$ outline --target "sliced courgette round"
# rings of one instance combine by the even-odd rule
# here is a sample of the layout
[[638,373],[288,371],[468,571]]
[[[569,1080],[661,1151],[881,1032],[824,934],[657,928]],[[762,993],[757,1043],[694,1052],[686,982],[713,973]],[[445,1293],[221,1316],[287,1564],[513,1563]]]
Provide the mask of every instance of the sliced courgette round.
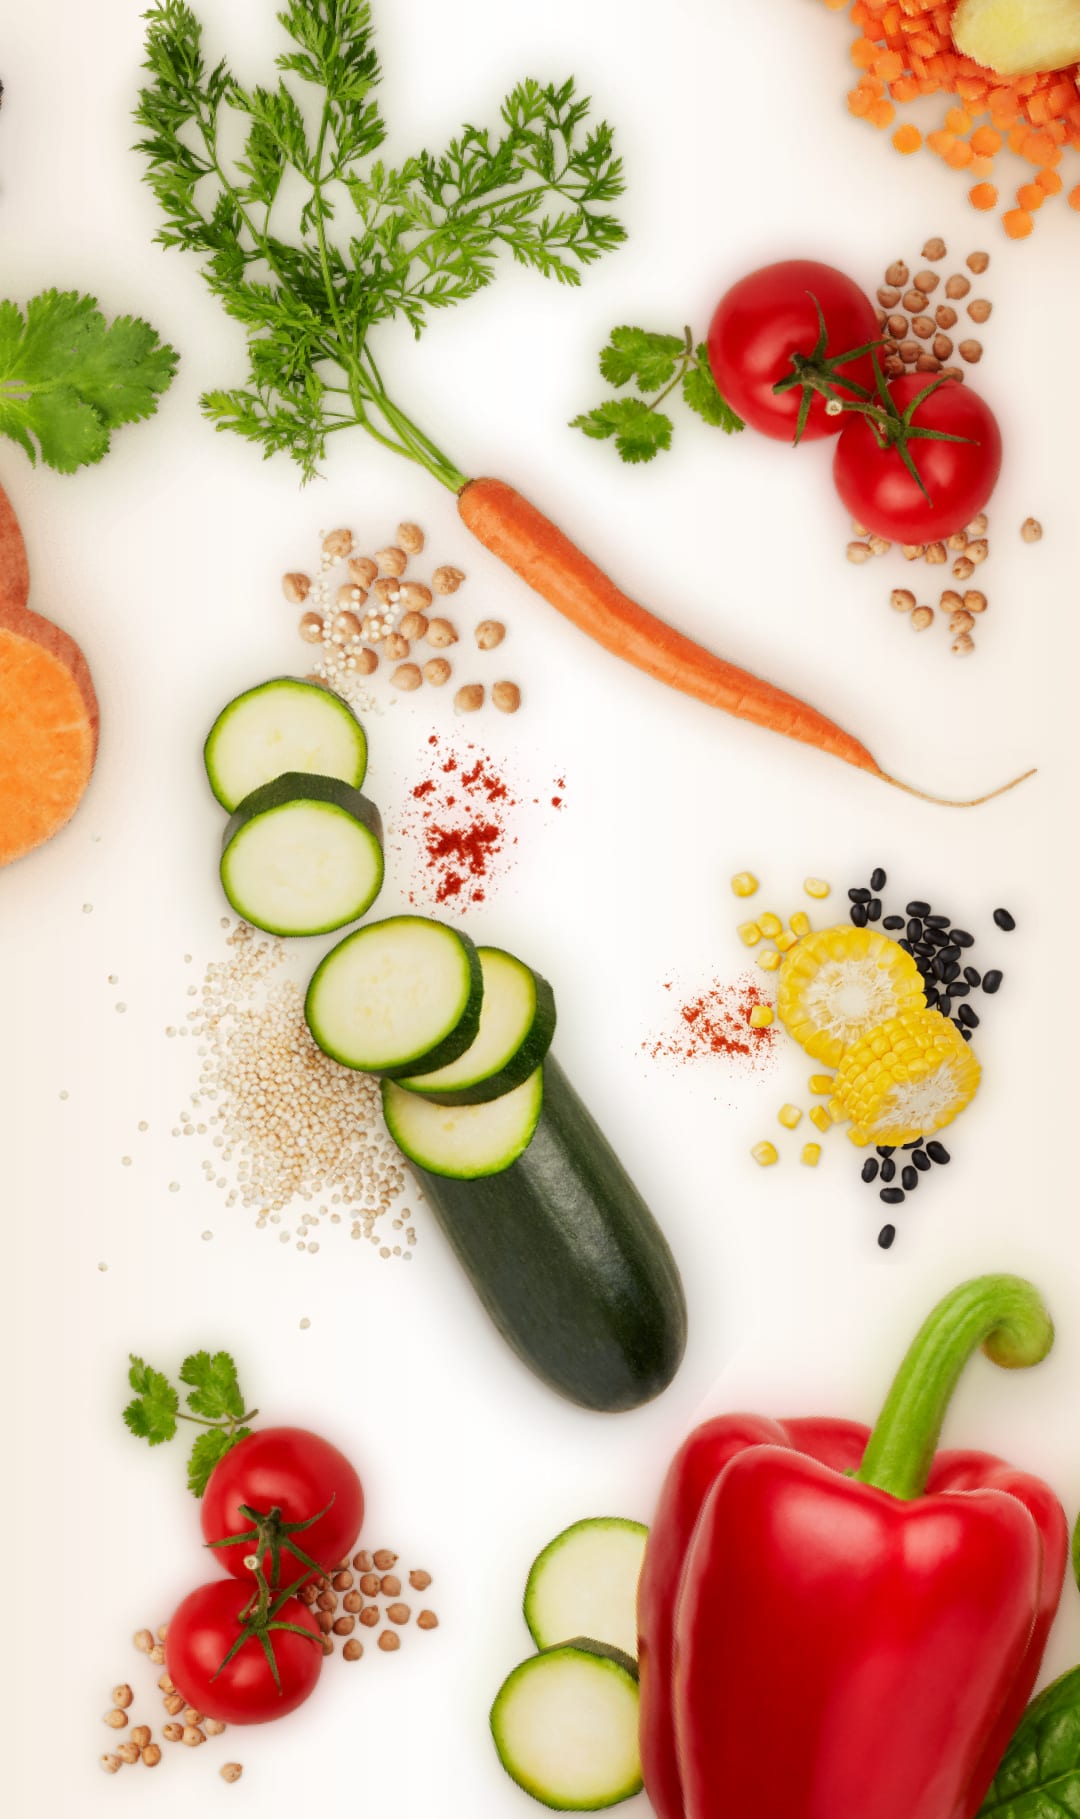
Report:
[[538,1649],[546,1649],[583,1634],[618,1648],[633,1659],[637,1654],[636,1600],[648,1531],[644,1524],[620,1518],[595,1518],[578,1521],[553,1539],[536,1558],[528,1576],[523,1605],[526,1622]]
[[305,1014],[313,1037],[323,1051],[346,1066],[390,1077],[436,1069],[458,1058],[474,1041],[479,1024],[483,990],[482,973],[476,948],[467,936],[437,921],[417,916],[399,916],[368,925],[347,937],[326,956],[314,974],[307,992]]
[[555,1032],[556,1014],[554,993],[549,983],[514,956],[501,949],[481,946],[478,950],[483,976],[483,1000],[478,1033],[473,1043],[457,1060],[442,1068],[421,1075],[401,1077],[402,1086],[444,1105],[483,1104],[510,1092],[527,1080],[545,1058]]
[[226,825],[220,869],[222,885],[232,907],[247,921],[268,932],[284,936],[321,934],[332,931],[362,916],[379,893],[383,880],[382,828],[378,809],[356,790],[336,779],[288,772],[246,795]]
[[521,1086],[485,1104],[452,1106],[426,1100],[392,1080],[385,1080],[382,1087],[384,1116],[391,1136],[410,1161],[433,1174],[469,1181],[495,1175],[509,1168],[529,1145],[539,1120],[543,1099],[543,1070],[539,1067]]
[[530,1657],[509,1675],[496,1697],[490,1715],[491,1730],[501,1765],[518,1786],[542,1804],[559,1811],[598,1811],[632,1797],[642,1789],[642,1777],[638,1738],[639,1702],[636,1664],[620,1651],[586,1638],[580,1638]]
[[367,770],[367,740],[363,729],[345,702],[326,688],[294,678],[276,678],[242,693],[227,704],[216,719],[204,744],[204,760],[210,786],[221,805],[231,812],[257,788],[291,771],[335,778],[359,790]]

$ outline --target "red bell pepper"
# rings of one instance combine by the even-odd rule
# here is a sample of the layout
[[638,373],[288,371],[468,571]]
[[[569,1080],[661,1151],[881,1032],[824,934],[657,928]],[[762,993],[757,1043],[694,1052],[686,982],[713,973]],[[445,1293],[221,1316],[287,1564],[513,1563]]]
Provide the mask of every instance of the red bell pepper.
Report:
[[1035,1364],[1050,1350],[1054,1329],[1035,1289],[1013,1276],[990,1276],[960,1286],[933,1311],[907,1355],[873,1432],[850,1422],[726,1417],[706,1423],[687,1439],[668,1472],[647,1547],[639,1594],[642,1761],[646,1788],[659,1819],[973,1819],[1033,1687],[1063,1582],[1068,1542],[1064,1512],[1048,1486],[984,1453],[935,1451],[952,1390],[976,1346],[1007,1369]]

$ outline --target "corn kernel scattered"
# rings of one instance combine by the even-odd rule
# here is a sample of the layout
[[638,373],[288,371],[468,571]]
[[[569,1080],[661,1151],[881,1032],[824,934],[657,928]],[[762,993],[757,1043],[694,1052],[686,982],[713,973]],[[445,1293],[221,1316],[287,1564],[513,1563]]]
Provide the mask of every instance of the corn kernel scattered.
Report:
[[803,938],[811,932],[811,923],[808,915],[802,911],[794,911],[789,920],[790,928],[797,938]]
[[832,1075],[816,1074],[811,1076],[808,1083],[810,1092],[817,1095],[831,1095],[834,1088],[834,1079]]
[[759,887],[759,881],[751,872],[745,871],[734,875],[731,880],[731,889],[736,896],[745,898],[753,895]]
[[828,882],[818,878],[811,877],[804,880],[804,889],[807,895],[814,899],[820,900],[826,898],[830,893],[831,887]]
[[774,1013],[771,1007],[767,1005],[757,1005],[750,1011],[749,1023],[752,1028],[766,1028],[772,1025],[774,1021]]
[[822,1153],[821,1144],[810,1142],[803,1146],[800,1159],[803,1164],[810,1167],[817,1167]]
[[778,1150],[770,1141],[761,1141],[752,1147],[751,1154],[756,1162],[762,1167],[774,1164],[779,1160]]
[[780,953],[786,953],[797,944],[798,936],[789,931],[785,931],[775,937],[775,944]]
[[770,939],[774,939],[783,932],[783,924],[780,918],[770,911],[758,917],[758,925],[763,935]]
[[758,955],[757,964],[767,971],[776,971],[780,966],[784,957],[778,950],[771,948]]
[[825,1107],[819,1105],[811,1108],[809,1115],[810,1121],[823,1133],[827,1133],[832,1127],[832,1121]]
[[749,947],[755,946],[762,939],[762,932],[757,922],[753,921],[748,921],[738,926],[738,933],[743,943]]
[[782,1106],[778,1114],[778,1120],[786,1129],[795,1129],[803,1116],[801,1109],[792,1104],[788,1103]]

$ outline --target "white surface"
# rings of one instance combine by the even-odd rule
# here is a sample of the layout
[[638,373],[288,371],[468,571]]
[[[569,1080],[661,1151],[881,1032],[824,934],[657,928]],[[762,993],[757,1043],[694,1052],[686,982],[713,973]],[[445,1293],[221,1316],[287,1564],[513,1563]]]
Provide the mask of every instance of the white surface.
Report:
[[[929,807],[813,753],[683,701],[596,651],[469,542],[449,495],[356,435],[337,439],[323,482],[301,493],[293,468],[212,433],[195,408],[200,390],[240,379],[240,341],[186,258],[151,247],[156,211],[130,147],[142,0],[41,0],[6,19],[0,147],[5,293],[22,298],[49,282],[96,289],[109,311],[144,311],[183,352],[182,370],[156,421],[121,433],[106,464],[69,480],[36,470],[5,443],[1,468],[31,550],[33,602],[80,636],[99,682],[104,734],[93,794],[62,839],[0,877],[0,1200],[7,1228],[8,1470],[20,1557],[7,1782],[23,1815],[288,1813],[309,1808],[508,1819],[531,1810],[500,1773],[486,1733],[489,1699],[529,1643],[517,1606],[532,1556],[561,1526],[590,1513],[648,1518],[665,1461],[702,1404],[872,1416],[899,1351],[936,1296],[969,1272],[1012,1267],[1044,1285],[1059,1322],[1058,1348],[1038,1373],[1007,1378],[977,1361],[961,1386],[947,1433],[1048,1473],[1073,1515],[1080,1497],[1075,1394],[1080,1356],[1080,1268],[1075,1237],[1075,614],[1078,564],[1072,359],[1079,223],[1056,204],[1021,248],[967,208],[964,181],[926,157],[914,166],[845,115],[847,23],[807,0],[753,7],[722,0],[551,0],[540,10],[485,0],[378,0],[391,155],[485,118],[518,75],[574,73],[620,130],[631,241],[572,293],[513,269],[415,345],[392,329],[379,348],[400,399],[465,468],[522,484],[648,603],[836,715],[903,777],[962,794],[1039,762],[1038,781],[970,815]],[[162,1036],[220,938],[215,856],[222,818],[199,772],[203,732],[228,695],[299,660],[279,574],[308,560],[318,528],[345,521],[378,543],[403,515],[423,523],[434,551],[469,571],[468,612],[505,616],[528,710],[475,728],[539,793],[566,776],[565,812],[532,818],[513,878],[468,925],[477,937],[520,951],[554,979],[561,1005],[560,1056],[656,1207],[684,1267],[691,1342],[679,1381],[659,1403],[629,1418],[593,1418],[550,1397],[507,1354],[427,1218],[407,1268],[342,1239],[309,1259],[232,1213],[169,1130],[194,1078],[194,1057]],[[916,639],[884,600],[901,566],[850,569],[824,452],[720,437],[681,420],[674,455],[634,471],[563,425],[603,394],[594,359],[613,322],[703,326],[722,285],[767,256],[829,257],[868,283],[935,231],[960,253],[985,240],[995,309],[979,379],[1005,424],[1008,462],[993,507],[992,603],[972,662],[951,659],[942,628]],[[348,1448],[368,1482],[371,1539],[430,1567],[441,1628],[389,1657],[329,1663],[319,1696],[290,1722],[162,1763],[149,1807],[141,1768],[107,1781],[96,1766],[109,1687],[146,1671],[128,1643],[204,1574],[177,1446],[149,1453],[119,1423],[129,1349],[170,1367],[200,1344],[229,1346],[264,1411],[312,1424]],[[874,1247],[879,1210],[839,1137],[814,1175],[793,1162],[761,1174],[746,1153],[810,1069],[793,1053],[770,1081],[742,1084],[719,1063],[668,1072],[640,1052],[665,1015],[663,979],[697,984],[738,967],[728,875],[749,865],[785,913],[810,871],[845,886],[879,862],[911,894],[939,895],[981,935],[996,902],[1013,907],[1020,929],[996,945],[1009,976],[978,1034],[986,1084],[955,1135],[955,1165],[922,1189],[889,1256]],[[423,695],[372,721],[370,791],[392,817],[432,717],[446,725],[449,703]],[[266,0],[203,1],[213,55],[226,48],[242,78],[268,78],[277,35]],[[1055,1671],[1080,1657],[1080,1601],[1068,1586],[1047,1662]],[[1046,523],[1044,544],[1026,549],[1015,528],[1032,511]],[[226,1789],[215,1769],[230,1754],[245,1761],[244,1781]]]

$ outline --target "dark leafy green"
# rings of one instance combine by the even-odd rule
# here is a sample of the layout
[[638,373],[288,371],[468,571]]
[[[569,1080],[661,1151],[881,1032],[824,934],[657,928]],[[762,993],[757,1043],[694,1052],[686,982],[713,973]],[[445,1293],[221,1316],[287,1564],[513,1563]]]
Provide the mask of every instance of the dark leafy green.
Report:
[[611,399],[573,419],[571,425],[594,439],[612,439],[624,463],[646,462],[670,447],[675,423],[659,406],[678,389],[687,405],[708,424],[730,434],[745,427],[715,385],[705,344],[695,344],[689,327],[682,336],[661,334],[631,326],[615,327],[598,360],[602,376],[617,389],[633,382],[641,393],[657,392],[651,400],[628,398]]
[[1049,1685],[1027,1708],[980,1810],[979,1819],[1075,1819],[1080,1813],[1080,1668],[1074,1668]]

